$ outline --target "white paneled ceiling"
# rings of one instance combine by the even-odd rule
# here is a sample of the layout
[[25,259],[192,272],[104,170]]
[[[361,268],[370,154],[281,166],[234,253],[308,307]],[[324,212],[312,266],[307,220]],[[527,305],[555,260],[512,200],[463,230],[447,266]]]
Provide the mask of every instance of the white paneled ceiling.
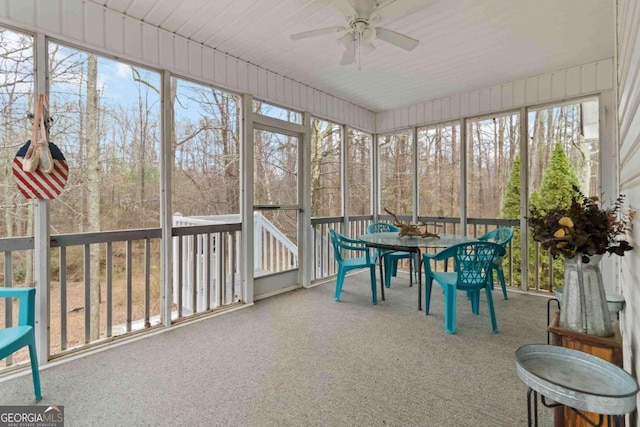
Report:
[[453,94],[477,89],[610,57],[614,55],[613,0],[384,0],[389,5],[382,9],[380,25],[420,40],[420,45],[410,53],[377,39],[373,53],[360,56],[360,71],[357,63],[347,66],[338,65],[344,49],[337,41],[338,33],[295,41],[289,38],[290,34],[324,27],[345,25],[345,15],[349,10],[348,0],[92,0],[97,3],[157,26],[376,112],[392,109]]

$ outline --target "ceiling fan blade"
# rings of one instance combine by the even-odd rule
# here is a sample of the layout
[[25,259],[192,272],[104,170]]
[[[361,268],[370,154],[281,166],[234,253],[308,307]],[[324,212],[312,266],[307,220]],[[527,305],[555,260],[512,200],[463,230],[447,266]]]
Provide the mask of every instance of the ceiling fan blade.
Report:
[[416,48],[419,45],[420,41],[407,36],[385,28],[380,27],[376,27],[376,38],[406,50],[410,51]]
[[356,44],[352,39],[351,43],[347,44],[345,51],[342,56],[340,63],[340,65],[350,65],[354,61],[356,53]]
[[377,2],[370,0],[349,0],[350,5],[356,13],[356,16],[363,19],[368,19],[371,14],[374,10]]
[[375,24],[380,24],[387,25],[396,21],[406,16],[408,16],[428,7],[437,0],[378,0],[378,4],[369,17],[371,22]]
[[342,15],[347,16],[355,16],[356,13],[352,5],[350,0],[333,0],[333,3],[335,7],[339,10]]
[[334,26],[330,27],[327,27],[293,34],[289,35],[291,40],[297,40],[314,37],[327,34],[338,33],[347,30],[347,28],[343,26]]

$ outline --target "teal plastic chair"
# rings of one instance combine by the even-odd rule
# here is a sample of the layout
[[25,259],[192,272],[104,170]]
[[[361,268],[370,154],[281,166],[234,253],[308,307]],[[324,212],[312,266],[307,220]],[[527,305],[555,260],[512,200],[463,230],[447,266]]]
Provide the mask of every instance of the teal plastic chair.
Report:
[[0,287],[0,298],[19,298],[19,304],[18,325],[16,326],[0,329],[0,359],[4,359],[25,346],[29,346],[29,352],[31,363],[32,377],[36,400],[38,401],[42,399],[41,392],[40,381],[36,350],[34,326],[35,324],[35,288],[12,288]]
[[[389,288],[391,283],[391,276],[395,277],[397,274],[397,267],[399,259],[411,259],[413,266],[413,273],[417,272],[417,254],[412,252],[400,251],[382,250],[376,249],[374,253],[374,258],[376,259],[382,255],[384,270],[384,283],[385,287]],[[380,222],[369,224],[366,230],[368,234],[383,232],[398,232],[399,228],[391,224]],[[412,279],[410,276],[410,285]]]
[[[514,232],[512,228],[508,227],[501,227],[503,228],[498,228],[482,236],[478,237],[478,240],[492,242],[501,245],[505,250],[506,255],[506,248],[513,237]],[[498,257],[491,266],[491,272],[490,281],[493,289],[494,278],[493,272],[495,271],[500,282],[504,299],[507,300],[508,298],[503,268],[504,254],[503,256]]]
[[[377,304],[376,278],[375,271],[375,259],[371,256],[369,248],[365,246],[362,241],[348,238],[332,229],[328,229],[329,233],[334,250],[334,257],[338,265],[338,271],[335,294],[335,300],[340,302],[340,297],[346,273],[356,269],[368,268],[370,272],[371,287],[373,304]],[[357,257],[343,257],[343,251],[352,251],[351,254],[356,253],[362,253],[362,255]]]
[[[444,316],[446,333],[454,334],[456,330],[456,290],[465,291],[471,302],[473,314],[479,314],[479,308],[480,290],[485,289],[489,308],[493,332],[498,332],[492,297],[490,278],[491,270],[491,264],[500,256],[504,255],[504,248],[496,243],[475,241],[452,246],[434,254],[423,254],[423,262],[425,269],[425,314],[429,314],[432,283],[434,279],[444,289]],[[431,262],[436,261],[447,261],[450,257],[454,259],[455,271],[449,272],[434,271]]]

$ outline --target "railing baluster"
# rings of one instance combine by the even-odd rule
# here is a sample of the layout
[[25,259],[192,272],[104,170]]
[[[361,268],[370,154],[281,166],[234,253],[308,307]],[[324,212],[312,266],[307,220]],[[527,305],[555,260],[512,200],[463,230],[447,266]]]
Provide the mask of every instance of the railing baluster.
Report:
[[[238,233],[232,233],[230,236],[231,240],[230,263],[230,270],[228,273],[230,276],[232,291],[235,296],[236,292],[236,273],[238,265],[239,249],[237,242],[238,242]],[[245,299],[242,291],[242,287],[238,292],[237,301],[242,301]],[[233,302],[237,302],[236,301],[235,297]],[[225,275],[227,274],[225,271]]]
[[177,295],[173,296],[177,299],[178,311],[177,318],[183,318],[183,303],[182,303],[184,276],[184,272],[185,256],[183,248],[183,240],[188,236],[180,236],[177,241],[178,243],[178,249],[177,247],[179,263],[178,264],[178,274]]
[[85,325],[84,327],[85,335],[85,344],[90,343],[90,331],[91,301],[90,295],[91,297],[90,289],[91,285],[90,274],[90,244],[86,243],[84,246],[83,256],[84,266],[84,318]]
[[145,240],[145,300],[144,302],[145,312],[144,324],[146,328],[151,327],[150,320],[150,258],[150,247],[151,243],[148,237]]
[[537,242],[535,245],[534,254],[535,254],[534,258],[535,262],[534,275],[534,286],[535,290],[539,290],[539,266],[541,265],[540,260],[540,254],[539,245]]
[[107,242],[106,247],[106,337],[112,337],[113,309],[113,251],[112,242]]
[[67,287],[66,256],[66,247],[59,247],[59,272],[60,294],[60,338],[61,350],[66,350],[68,345],[67,330]]
[[190,277],[191,281],[191,295],[190,293],[191,301],[191,314],[197,313],[197,293],[198,287],[197,278],[198,260],[199,256],[198,247],[198,235],[192,236],[191,245],[192,254],[191,261],[191,273]]
[[212,239],[214,252],[213,276],[215,295],[215,308],[224,305],[224,291],[225,287],[223,281],[225,264],[223,259],[221,259],[224,248],[221,247],[221,240],[220,240],[222,233],[216,233],[212,235]]
[[203,244],[204,280],[204,298],[205,302],[204,306],[206,311],[209,311],[211,307],[210,301],[211,299],[211,260],[212,262],[211,253],[211,233],[206,233],[203,238]]
[[132,307],[133,303],[132,286],[133,267],[132,256],[133,249],[132,246],[132,240],[127,240],[126,243],[126,331],[129,332],[132,330]]

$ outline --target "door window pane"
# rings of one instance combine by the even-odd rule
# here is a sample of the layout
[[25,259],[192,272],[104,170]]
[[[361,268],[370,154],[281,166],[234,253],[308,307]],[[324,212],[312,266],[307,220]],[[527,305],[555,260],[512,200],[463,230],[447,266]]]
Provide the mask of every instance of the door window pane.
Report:
[[254,205],[296,205],[298,201],[297,177],[298,173],[298,138],[283,134],[258,129],[254,131]]

